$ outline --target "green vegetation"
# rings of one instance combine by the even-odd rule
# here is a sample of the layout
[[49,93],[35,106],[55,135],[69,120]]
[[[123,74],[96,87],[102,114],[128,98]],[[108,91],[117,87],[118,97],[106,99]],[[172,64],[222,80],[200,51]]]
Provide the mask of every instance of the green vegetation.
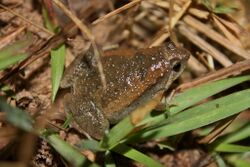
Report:
[[[192,88],[174,97],[171,102],[179,105],[170,108],[170,114],[166,119],[165,112],[155,117],[151,116],[146,117],[143,121],[144,123],[150,125],[136,132],[131,133],[135,127],[130,121],[129,116],[113,127],[103,140],[99,142],[94,140],[85,140],[74,147],[61,139],[53,132],[44,131],[38,134],[46,140],[68,161],[76,166],[80,166],[90,162],[86,160],[79,151],[82,149],[90,149],[96,152],[96,151],[115,152],[148,166],[161,166],[161,164],[145,154],[132,147],[133,143],[145,141],[161,139],[164,137],[170,137],[209,125],[218,121],[239,113],[250,107],[250,89],[243,90],[197,105],[194,104],[203,100],[203,99],[216,94],[224,90],[246,81],[250,80],[250,76],[241,76],[208,83],[197,87]],[[250,134],[249,129],[250,125],[249,122],[244,122],[242,125],[227,134],[222,136],[206,146],[212,152],[217,153],[224,152],[231,153],[235,156],[239,156],[237,153],[244,154],[250,150],[250,146],[241,145],[236,143],[249,137]],[[2,100],[0,104],[1,109],[7,113],[7,120],[14,125],[26,131],[32,131],[32,120],[26,113],[5,104]],[[106,153],[108,159],[110,159],[112,154]],[[244,159],[236,163],[246,163]],[[95,163],[91,165],[97,166]],[[105,162],[110,163],[110,161],[106,161]],[[110,165],[115,165],[111,163]]]

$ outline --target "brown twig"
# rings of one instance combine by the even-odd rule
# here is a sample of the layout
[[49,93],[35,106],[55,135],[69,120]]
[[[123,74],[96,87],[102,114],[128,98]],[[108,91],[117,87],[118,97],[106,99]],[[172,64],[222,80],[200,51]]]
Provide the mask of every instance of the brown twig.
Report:
[[226,78],[233,75],[238,75],[244,71],[245,71],[250,69],[250,60],[246,60],[239,62],[230,66],[208,74],[207,75],[197,79],[191,82],[182,84],[177,89],[182,91],[189,88],[200,85],[201,84]]

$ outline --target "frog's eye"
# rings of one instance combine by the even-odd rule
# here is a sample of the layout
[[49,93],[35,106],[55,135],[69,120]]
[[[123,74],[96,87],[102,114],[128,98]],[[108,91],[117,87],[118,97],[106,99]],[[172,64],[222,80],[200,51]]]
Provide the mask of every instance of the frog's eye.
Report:
[[172,69],[171,76],[172,78],[171,79],[172,81],[176,79],[182,72],[184,68],[184,63],[183,65],[182,61],[178,60],[174,59],[176,60],[172,60],[171,63]]
[[181,62],[174,62],[172,69],[174,72],[179,73],[181,70],[182,65]]
[[170,60],[170,63],[172,68],[172,72],[174,72],[178,74],[179,73],[182,71],[183,65],[182,60],[181,62],[178,58],[174,58]]

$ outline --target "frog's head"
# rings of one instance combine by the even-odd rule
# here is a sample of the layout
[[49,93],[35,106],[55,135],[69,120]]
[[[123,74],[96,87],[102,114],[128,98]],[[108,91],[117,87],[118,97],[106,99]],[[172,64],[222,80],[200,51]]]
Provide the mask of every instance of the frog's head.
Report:
[[184,70],[186,66],[188,60],[190,56],[190,52],[185,49],[180,47],[176,47],[174,43],[172,42],[168,42],[164,44],[164,49],[165,49],[164,53],[166,53],[165,55],[168,60],[170,64],[170,73],[168,81],[171,83],[167,83],[167,87],[168,86],[176,79],[177,79]]

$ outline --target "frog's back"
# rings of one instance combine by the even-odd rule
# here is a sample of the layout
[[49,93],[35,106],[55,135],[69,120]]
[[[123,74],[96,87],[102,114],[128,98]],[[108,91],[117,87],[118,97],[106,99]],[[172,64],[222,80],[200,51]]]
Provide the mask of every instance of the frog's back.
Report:
[[100,100],[101,105],[104,113],[111,123],[115,123],[132,111],[142,103],[151,98],[151,96],[164,87],[163,81],[161,86],[160,84],[155,88],[156,82],[160,82],[159,78],[166,79],[169,71],[169,62],[161,52],[159,52],[159,48],[152,48],[147,50],[140,50],[132,56],[128,55],[122,56],[124,54],[120,53],[112,52],[112,55],[104,56],[102,60],[104,71],[105,76],[107,81],[107,89],[103,91]]

